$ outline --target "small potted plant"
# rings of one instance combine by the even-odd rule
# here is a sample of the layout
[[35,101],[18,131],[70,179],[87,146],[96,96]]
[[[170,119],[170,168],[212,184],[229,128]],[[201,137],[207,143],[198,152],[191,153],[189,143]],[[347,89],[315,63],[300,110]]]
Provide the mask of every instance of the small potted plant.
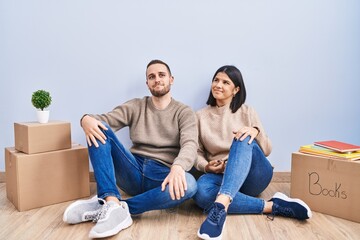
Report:
[[47,123],[49,119],[49,110],[43,110],[50,106],[52,99],[49,92],[48,92],[44,90],[38,90],[34,92],[33,92],[31,101],[32,101],[33,106],[37,109],[37,118],[39,123]]

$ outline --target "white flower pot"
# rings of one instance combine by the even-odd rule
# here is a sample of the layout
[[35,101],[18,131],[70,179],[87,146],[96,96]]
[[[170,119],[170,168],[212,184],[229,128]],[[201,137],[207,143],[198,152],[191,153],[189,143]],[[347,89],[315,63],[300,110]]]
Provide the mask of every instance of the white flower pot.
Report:
[[47,123],[49,119],[49,110],[45,110],[45,111],[38,110],[37,113],[37,118],[39,123]]

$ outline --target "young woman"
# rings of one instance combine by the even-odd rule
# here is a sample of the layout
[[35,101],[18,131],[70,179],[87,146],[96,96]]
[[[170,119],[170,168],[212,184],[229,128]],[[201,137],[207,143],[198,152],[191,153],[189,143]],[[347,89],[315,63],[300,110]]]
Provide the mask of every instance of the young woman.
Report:
[[220,68],[216,71],[212,80],[211,89],[206,107],[197,112],[199,135],[199,144],[198,157],[195,167],[205,173],[198,180],[198,191],[194,197],[195,203],[209,213],[198,232],[198,236],[203,239],[221,239],[227,213],[238,214],[258,214],[262,213],[295,218],[301,220],[309,219],[312,214],[310,208],[302,201],[298,199],[292,199],[283,194],[278,192],[268,201],[256,197],[267,187],[271,180],[273,173],[273,169],[266,157],[271,153],[272,147],[271,142],[265,131],[255,110],[251,107],[244,104],[246,99],[246,90],[241,73],[236,67],[227,65]]

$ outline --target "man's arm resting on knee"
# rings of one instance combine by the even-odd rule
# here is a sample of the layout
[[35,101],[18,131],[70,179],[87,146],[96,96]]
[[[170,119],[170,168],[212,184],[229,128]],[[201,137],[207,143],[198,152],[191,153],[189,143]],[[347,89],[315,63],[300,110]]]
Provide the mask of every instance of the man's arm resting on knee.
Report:
[[102,129],[107,130],[106,126],[98,120],[88,115],[84,115],[81,120],[81,125],[85,133],[87,142],[90,147],[93,143],[97,148],[98,146],[97,139],[103,143],[104,145],[105,143],[106,137],[102,131],[100,130]]
[[185,170],[179,165],[172,165],[171,169],[170,167],[170,172],[163,182],[162,185],[162,191],[166,190],[166,185],[169,185],[169,193],[172,199],[175,200],[180,200],[182,196],[183,197],[185,196],[185,192],[187,189],[187,184],[185,176]]

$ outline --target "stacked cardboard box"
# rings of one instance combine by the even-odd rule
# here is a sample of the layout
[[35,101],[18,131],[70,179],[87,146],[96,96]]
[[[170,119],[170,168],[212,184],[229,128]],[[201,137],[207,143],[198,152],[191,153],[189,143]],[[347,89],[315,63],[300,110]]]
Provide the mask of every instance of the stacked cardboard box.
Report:
[[15,147],[5,148],[6,191],[7,197],[19,211],[23,211],[79,198],[87,197],[90,195],[89,176],[89,165],[87,148],[80,145],[71,143],[71,136],[70,123],[61,121],[54,121],[44,124],[33,122],[14,124],[15,142]]

